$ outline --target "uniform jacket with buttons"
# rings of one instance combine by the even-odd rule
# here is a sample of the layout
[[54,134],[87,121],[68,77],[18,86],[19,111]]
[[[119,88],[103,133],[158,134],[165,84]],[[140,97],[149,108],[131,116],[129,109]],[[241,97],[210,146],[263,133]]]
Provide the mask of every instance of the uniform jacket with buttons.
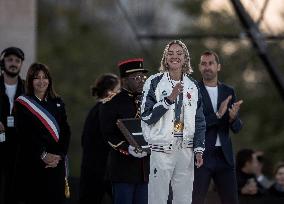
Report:
[[129,144],[122,133],[118,128],[117,123],[117,119],[134,118],[137,112],[138,108],[135,102],[136,97],[133,94],[126,90],[122,88],[121,92],[116,95],[109,101],[103,104],[100,108],[99,114],[100,122],[100,128],[102,132],[103,136],[111,147],[109,155],[109,161],[108,165],[109,170],[110,178],[112,182],[126,183],[134,183],[139,184],[148,182],[149,168],[149,156],[138,158],[134,157],[128,153],[128,148]]

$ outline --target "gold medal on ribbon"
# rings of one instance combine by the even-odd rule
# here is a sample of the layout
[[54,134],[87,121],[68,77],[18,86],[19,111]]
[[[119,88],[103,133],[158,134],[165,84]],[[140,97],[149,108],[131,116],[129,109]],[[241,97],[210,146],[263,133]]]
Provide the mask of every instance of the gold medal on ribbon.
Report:
[[178,121],[177,120],[174,124],[174,132],[182,132],[184,127],[184,124],[182,122]]

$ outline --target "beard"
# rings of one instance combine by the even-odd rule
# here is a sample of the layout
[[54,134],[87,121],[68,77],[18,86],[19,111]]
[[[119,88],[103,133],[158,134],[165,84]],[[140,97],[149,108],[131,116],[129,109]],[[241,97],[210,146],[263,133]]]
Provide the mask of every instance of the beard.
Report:
[[18,76],[20,71],[21,70],[19,70],[15,72],[10,71],[6,69],[6,68],[5,66],[4,71],[8,76],[9,76],[13,78]]
[[213,80],[216,76],[216,74],[214,74],[214,73],[210,71],[207,71],[202,73],[203,78],[207,81],[209,81]]

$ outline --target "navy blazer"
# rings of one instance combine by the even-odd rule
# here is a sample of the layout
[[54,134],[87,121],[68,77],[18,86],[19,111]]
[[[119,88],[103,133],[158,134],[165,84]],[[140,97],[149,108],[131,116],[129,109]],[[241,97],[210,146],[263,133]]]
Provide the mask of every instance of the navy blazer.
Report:
[[[209,94],[208,93],[203,82],[201,80],[199,83],[200,91],[202,96],[203,104],[203,109],[206,121],[205,149],[204,156],[204,165],[208,167],[215,165],[216,164],[211,163],[215,160],[212,158],[214,155],[214,149],[218,132],[219,136],[225,158],[229,165],[233,167],[234,165],[234,160],[232,144],[229,134],[229,129],[231,129],[234,133],[238,133],[241,129],[243,125],[241,119],[240,121],[239,116],[231,123],[229,123],[229,116],[228,109],[222,118],[218,119],[214,111]],[[220,105],[228,96],[233,95],[228,105],[229,109],[235,101],[236,103],[236,96],[233,88],[219,82],[218,83],[218,93],[217,106],[217,110],[219,109]]]

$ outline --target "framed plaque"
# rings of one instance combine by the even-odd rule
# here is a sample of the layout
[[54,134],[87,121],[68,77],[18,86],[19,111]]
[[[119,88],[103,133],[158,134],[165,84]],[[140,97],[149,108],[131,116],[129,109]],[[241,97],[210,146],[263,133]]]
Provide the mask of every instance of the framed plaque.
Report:
[[146,151],[147,153],[151,152],[147,143],[144,139],[142,132],[141,123],[141,119],[135,118],[128,118],[126,119],[118,119],[117,121],[117,125],[120,130],[130,145],[134,146],[137,152]]

